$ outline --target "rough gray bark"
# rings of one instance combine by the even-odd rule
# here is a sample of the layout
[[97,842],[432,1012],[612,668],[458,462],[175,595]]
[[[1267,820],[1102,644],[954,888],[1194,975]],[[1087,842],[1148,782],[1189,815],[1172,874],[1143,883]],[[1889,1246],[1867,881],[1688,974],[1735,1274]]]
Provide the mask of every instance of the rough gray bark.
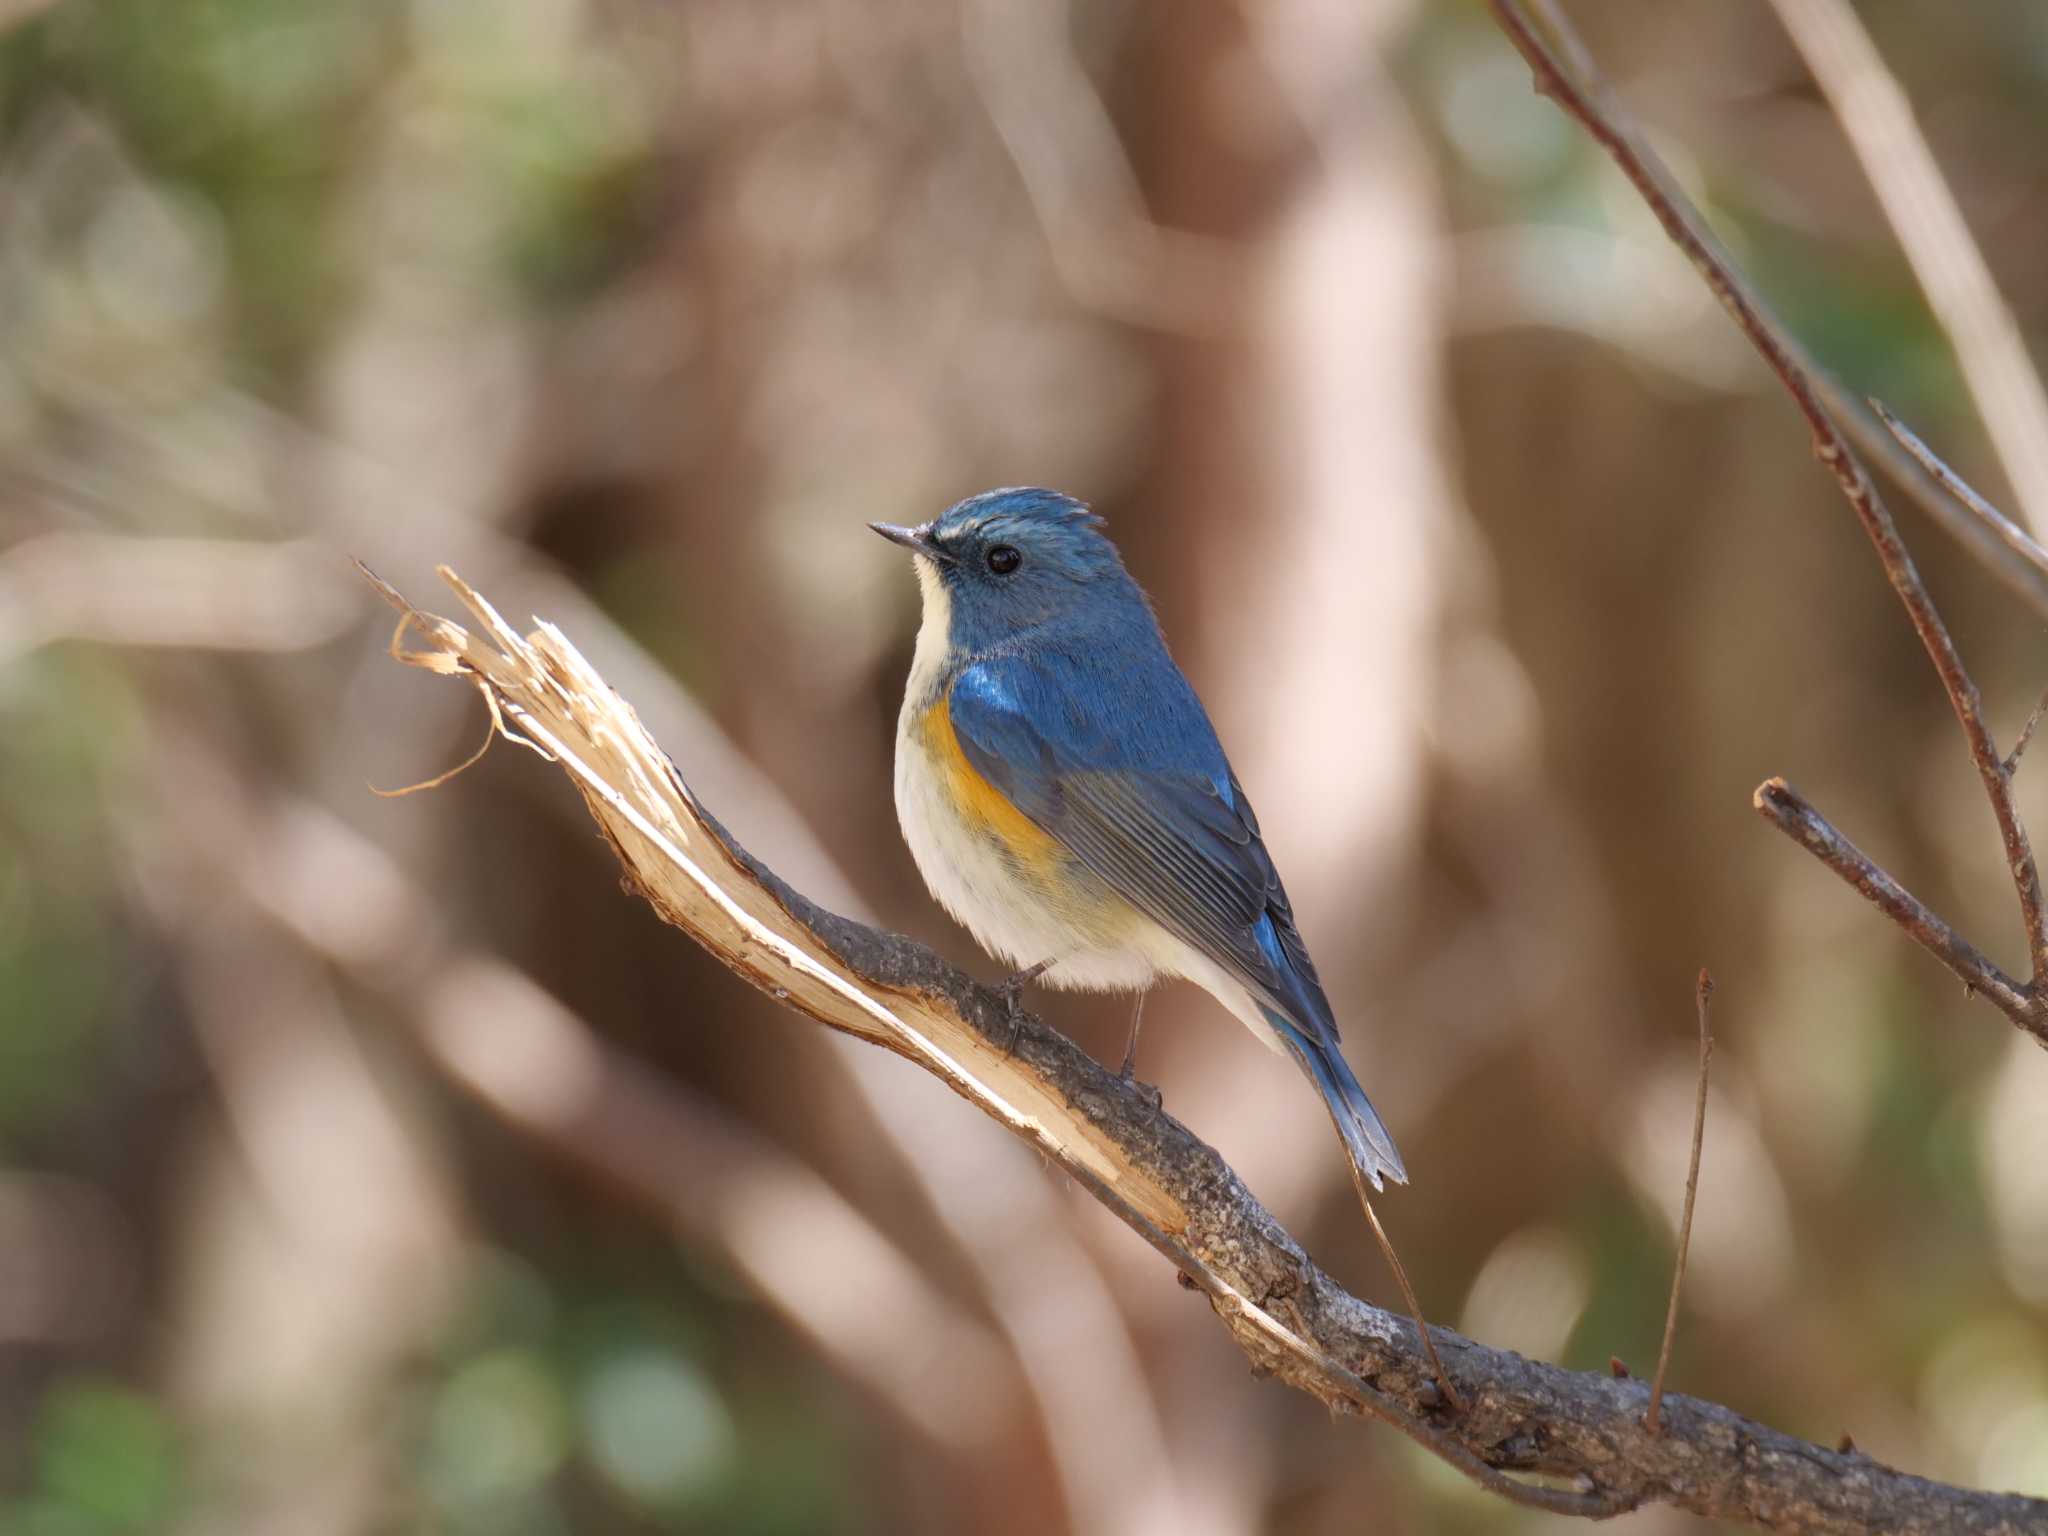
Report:
[[[1350,1368],[1367,1386],[1495,1468],[1562,1478],[1602,1507],[1583,1511],[1596,1517],[1659,1501],[1772,1530],[1857,1533],[2048,1533],[2048,1502],[1958,1488],[1897,1471],[1853,1450],[1831,1450],[1781,1433],[1724,1407],[1680,1394],[1664,1397],[1662,1434],[1646,1430],[1648,1383],[1568,1370],[1484,1345],[1442,1328],[1431,1329],[1466,1413],[1446,1415],[1410,1321],[1353,1297],[1320,1270],[1215,1152],[1136,1089],[1028,1014],[1017,1028],[1015,1056],[1149,1178],[1175,1195],[1189,1218],[1184,1232],[1162,1232],[1083,1170],[1069,1170],[1203,1290],[1213,1278],[1285,1317],[1315,1350]],[[789,887],[713,823],[734,856],[852,971],[883,989],[921,991],[948,1004],[990,1041],[1007,1042],[1012,1027],[1001,994],[948,965],[919,942],[834,916]],[[1286,1349],[1211,1290],[1215,1309],[1259,1370],[1316,1397],[1337,1413],[1361,1411],[1353,1386]]]

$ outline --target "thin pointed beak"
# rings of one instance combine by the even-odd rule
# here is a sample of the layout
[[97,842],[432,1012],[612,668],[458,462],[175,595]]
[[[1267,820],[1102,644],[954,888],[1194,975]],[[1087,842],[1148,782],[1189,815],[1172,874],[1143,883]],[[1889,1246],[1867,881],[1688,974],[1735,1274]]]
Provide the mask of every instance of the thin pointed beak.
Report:
[[940,562],[949,562],[951,557],[931,540],[929,524],[913,527],[874,522],[867,525],[879,535],[910,550],[915,554]]

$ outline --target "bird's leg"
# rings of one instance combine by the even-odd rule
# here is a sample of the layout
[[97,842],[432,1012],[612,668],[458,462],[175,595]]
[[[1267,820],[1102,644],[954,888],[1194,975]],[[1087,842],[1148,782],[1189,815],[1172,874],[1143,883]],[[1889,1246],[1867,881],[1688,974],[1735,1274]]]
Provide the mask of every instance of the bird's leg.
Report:
[[1119,1075],[1128,1082],[1133,1078],[1136,1053],[1146,993],[1143,989],[1137,994],[1131,1019],[1127,1045]]
[[1009,1037],[1006,1047],[1006,1053],[1014,1053],[1021,1027],[1022,1013],[1020,1006],[1020,997],[1024,988],[1036,980],[1056,963],[1056,957],[1048,957],[997,982],[994,987],[1004,998],[1009,1026]]
[[1140,989],[1134,1005],[1126,1050],[1119,1075],[1125,1081],[1131,1083],[1148,1098],[1155,1109],[1160,1108],[1164,1098],[1157,1087],[1138,1083],[1134,1079],[1135,1058],[1144,1005],[1148,992]]

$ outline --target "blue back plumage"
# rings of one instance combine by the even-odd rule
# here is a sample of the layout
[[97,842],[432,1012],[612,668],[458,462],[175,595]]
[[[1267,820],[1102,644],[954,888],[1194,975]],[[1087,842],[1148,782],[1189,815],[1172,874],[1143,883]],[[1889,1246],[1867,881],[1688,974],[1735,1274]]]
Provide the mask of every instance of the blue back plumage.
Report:
[[951,664],[945,681],[952,725],[969,763],[1026,815],[1130,903],[1242,984],[1322,1093],[1357,1168],[1379,1188],[1381,1175],[1406,1178],[1397,1151],[1339,1051],[1336,1023],[1252,811],[1200,701],[1168,651],[1149,604],[1091,511],[1055,491],[1013,488],[989,492],[958,504],[929,526],[928,534],[951,605]]

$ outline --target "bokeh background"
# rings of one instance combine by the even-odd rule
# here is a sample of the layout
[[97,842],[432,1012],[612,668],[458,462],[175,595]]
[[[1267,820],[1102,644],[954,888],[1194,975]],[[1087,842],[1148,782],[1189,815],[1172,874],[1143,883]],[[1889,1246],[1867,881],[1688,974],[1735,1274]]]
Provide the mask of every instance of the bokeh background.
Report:
[[[561,775],[506,746],[435,792],[377,799],[468,756],[487,727],[473,694],[397,668],[352,554],[433,607],[447,561],[513,614],[555,619],[633,701],[713,810],[799,887],[994,972],[926,897],[894,827],[888,761],[917,612],[905,559],[864,532],[1002,482],[1057,485],[1103,510],[1249,784],[1366,1081],[1415,1171],[1386,1211],[1431,1314],[1492,1342],[1584,1368],[1654,1363],[1689,1133],[1695,968],[1720,980],[1708,1149],[1674,1384],[1936,1477],[2048,1493],[2048,1059],[1752,813],[1751,788],[1782,772],[2001,962],[2024,962],[1994,829],[1934,677],[1790,408],[1603,160],[1542,100],[1475,0],[956,0],[9,0],[0,72],[0,1533],[1498,1532],[1564,1529],[1482,1496],[1398,1438],[1253,1378],[1199,1297],[1037,1159],[907,1066],[776,1011],[634,902]],[[1764,0],[1583,0],[1588,39],[1767,294],[1847,383],[1885,396],[1991,496],[2012,504],[1947,347],[1835,122]],[[1863,6],[2024,329],[2048,329],[2048,16],[2034,0]],[[1140,1071],[1344,1281],[1391,1298],[1308,1090],[1199,994],[1154,998]],[[2038,617],[1904,507],[1905,525],[2008,741],[2048,675]],[[1125,1006],[1049,994],[1048,1016],[1113,1061]],[[1635,1536],[1707,1526],[1654,1510],[1616,1524]],[[2048,762],[2021,795],[2048,829]]]

